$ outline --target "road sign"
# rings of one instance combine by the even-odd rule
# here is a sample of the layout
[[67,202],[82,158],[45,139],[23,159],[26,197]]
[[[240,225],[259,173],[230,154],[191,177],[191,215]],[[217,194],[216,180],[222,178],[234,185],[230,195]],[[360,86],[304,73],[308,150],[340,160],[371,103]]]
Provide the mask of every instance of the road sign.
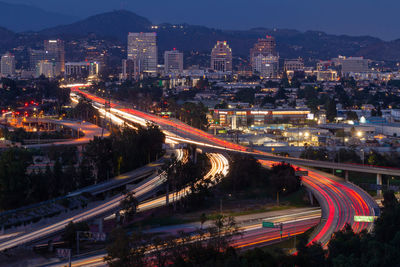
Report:
[[69,258],[71,255],[71,249],[68,249],[61,248],[57,249],[57,256],[60,258]]
[[275,226],[273,222],[263,221],[262,223],[262,227],[267,228],[275,228]]
[[106,235],[105,233],[93,232],[92,235],[92,239],[95,241],[105,241],[106,239]]
[[354,222],[374,222],[377,217],[375,216],[354,216]]
[[295,174],[295,176],[308,176],[308,171],[296,171]]
[[340,169],[336,170],[336,173],[342,173],[342,170],[338,170]]

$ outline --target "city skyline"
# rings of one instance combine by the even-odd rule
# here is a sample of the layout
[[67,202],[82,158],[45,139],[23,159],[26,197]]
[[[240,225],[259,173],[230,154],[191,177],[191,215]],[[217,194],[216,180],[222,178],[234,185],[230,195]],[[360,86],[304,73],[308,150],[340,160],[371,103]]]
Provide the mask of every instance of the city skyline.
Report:
[[[154,1],[135,4],[124,1],[113,2],[88,0],[83,3],[74,0],[67,2],[57,2],[46,0],[41,0],[33,2],[29,0],[2,0],[8,3],[33,5],[49,11],[67,14],[81,18],[108,11],[119,9],[126,9],[148,18],[155,24],[167,22],[174,23],[186,23],[224,29],[234,29],[243,30],[258,27],[298,29],[302,31],[313,30],[323,31],[334,34],[363,35],[371,35],[387,40],[400,39],[399,23],[396,17],[396,12],[400,7],[400,3],[392,0],[386,1],[386,5],[380,5],[371,1],[362,1],[358,0],[347,3],[342,0],[334,3],[324,3],[310,0],[301,2],[292,0],[278,1],[264,1],[252,0],[246,8],[238,1],[212,3],[207,0],[200,5],[184,3],[180,0],[166,3],[159,1]],[[220,10],[226,10],[221,15]],[[160,8],[153,8],[156,4]],[[206,11],[208,15],[204,17]]]

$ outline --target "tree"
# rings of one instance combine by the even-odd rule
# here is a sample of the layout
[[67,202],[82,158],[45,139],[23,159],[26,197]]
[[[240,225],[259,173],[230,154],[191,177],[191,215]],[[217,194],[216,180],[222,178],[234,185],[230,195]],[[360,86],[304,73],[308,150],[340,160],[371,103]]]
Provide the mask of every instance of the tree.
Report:
[[28,150],[16,148],[11,148],[2,152],[0,156],[0,210],[16,208],[24,204],[28,203],[29,199],[24,198],[30,190],[29,178],[26,174],[27,167],[32,163],[32,155]]
[[127,234],[122,228],[118,227],[111,232],[111,238],[110,236],[111,243],[106,247],[107,255],[104,259],[110,267],[139,267],[146,266],[146,261],[145,254],[147,247],[144,241],[144,237],[141,233],[135,232],[129,237]]
[[137,207],[139,203],[135,196],[135,193],[132,191],[125,195],[125,197],[120,203],[121,211],[123,212],[123,216],[125,221],[129,220],[136,214],[137,208]]
[[347,111],[346,116],[348,120],[358,121],[358,116],[356,112],[352,111]]
[[337,112],[336,105],[335,101],[333,99],[329,101],[328,102],[326,105],[326,117],[329,122],[333,122],[337,116]]
[[272,186],[276,192],[280,192],[291,193],[297,191],[300,187],[300,179],[299,177],[295,175],[295,169],[289,164],[283,162],[283,163],[278,164],[274,165],[273,166],[271,170],[271,175],[270,177]]
[[64,232],[62,235],[62,239],[69,244],[69,247],[72,248],[76,246],[76,245],[77,239],[76,241],[78,231],[89,231],[89,227],[87,223],[85,222],[73,223],[75,222],[71,222],[65,227]]

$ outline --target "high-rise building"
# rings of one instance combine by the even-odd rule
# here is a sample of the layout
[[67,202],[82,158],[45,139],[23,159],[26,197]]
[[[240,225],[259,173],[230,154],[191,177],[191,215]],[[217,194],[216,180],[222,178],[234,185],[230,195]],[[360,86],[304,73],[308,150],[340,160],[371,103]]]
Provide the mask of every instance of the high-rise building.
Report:
[[15,72],[15,56],[10,53],[6,53],[1,57],[0,72],[3,76],[14,76]]
[[157,55],[157,50],[156,33],[128,33],[128,42],[127,59],[133,60],[135,64],[135,71],[138,73],[146,73],[152,76],[156,76],[157,72],[157,62],[158,64]]
[[56,39],[58,40],[45,40],[44,43],[44,50],[47,55],[46,56],[46,60],[49,60],[55,63],[55,74],[58,75],[65,72],[65,54],[64,43],[62,40]]
[[29,49],[30,63],[30,70],[36,70],[37,66],[38,63],[43,60],[49,60],[50,58],[48,54],[43,50],[41,50]]
[[214,71],[225,72],[231,72],[232,70],[232,51],[226,41],[217,41],[217,43],[212,50],[211,55],[211,67]]
[[67,62],[65,65],[65,76],[68,78],[90,78],[98,76],[98,75],[100,71],[100,64],[97,62],[88,62],[84,61],[86,62]]
[[182,73],[183,71],[183,53],[180,52],[174,48],[172,51],[165,51],[164,56],[164,62],[165,74],[176,73]]
[[122,79],[125,80],[132,80],[136,78],[135,75],[135,64],[133,60],[129,59],[123,59],[122,64]]
[[253,58],[253,71],[264,78],[276,78],[278,77],[279,65],[279,57],[270,54],[270,55],[265,56],[261,54],[258,54],[257,56]]
[[276,45],[275,38],[271,36],[266,36],[266,38],[262,38],[258,39],[258,42],[254,44],[253,48],[251,48],[250,53],[250,59],[253,70],[255,69],[255,58],[260,55],[261,55],[265,57],[272,55],[273,56],[277,56],[276,49]]
[[304,71],[304,63],[303,59],[299,58],[300,59],[288,59],[284,61],[284,70],[287,71]]
[[345,75],[351,73],[361,73],[368,72],[369,70],[369,60],[362,57],[348,57],[340,56],[337,58],[333,59],[336,65],[341,66],[341,71],[342,75]]
[[37,62],[36,71],[36,77],[38,77],[42,75],[48,78],[54,78],[57,76],[56,71],[56,66],[54,62],[47,60],[41,60]]

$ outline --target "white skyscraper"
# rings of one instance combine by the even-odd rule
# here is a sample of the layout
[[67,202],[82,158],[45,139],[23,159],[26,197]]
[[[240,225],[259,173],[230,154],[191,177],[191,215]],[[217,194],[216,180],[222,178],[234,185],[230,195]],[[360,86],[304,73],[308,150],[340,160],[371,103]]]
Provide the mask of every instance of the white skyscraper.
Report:
[[137,73],[146,73],[152,76],[157,76],[157,50],[156,33],[129,33],[128,38],[128,47],[127,60],[133,60],[135,64],[135,69]]
[[265,56],[261,54],[259,54],[259,55],[253,58],[253,69],[256,73],[265,78],[275,78],[278,76],[279,64],[279,57],[277,56],[271,55]]
[[14,76],[15,72],[15,56],[10,53],[5,53],[1,58],[1,66],[0,71],[3,76]]
[[183,69],[183,53],[180,52],[175,49],[171,50],[173,51],[165,51],[164,56],[165,74],[176,73],[182,73]]

